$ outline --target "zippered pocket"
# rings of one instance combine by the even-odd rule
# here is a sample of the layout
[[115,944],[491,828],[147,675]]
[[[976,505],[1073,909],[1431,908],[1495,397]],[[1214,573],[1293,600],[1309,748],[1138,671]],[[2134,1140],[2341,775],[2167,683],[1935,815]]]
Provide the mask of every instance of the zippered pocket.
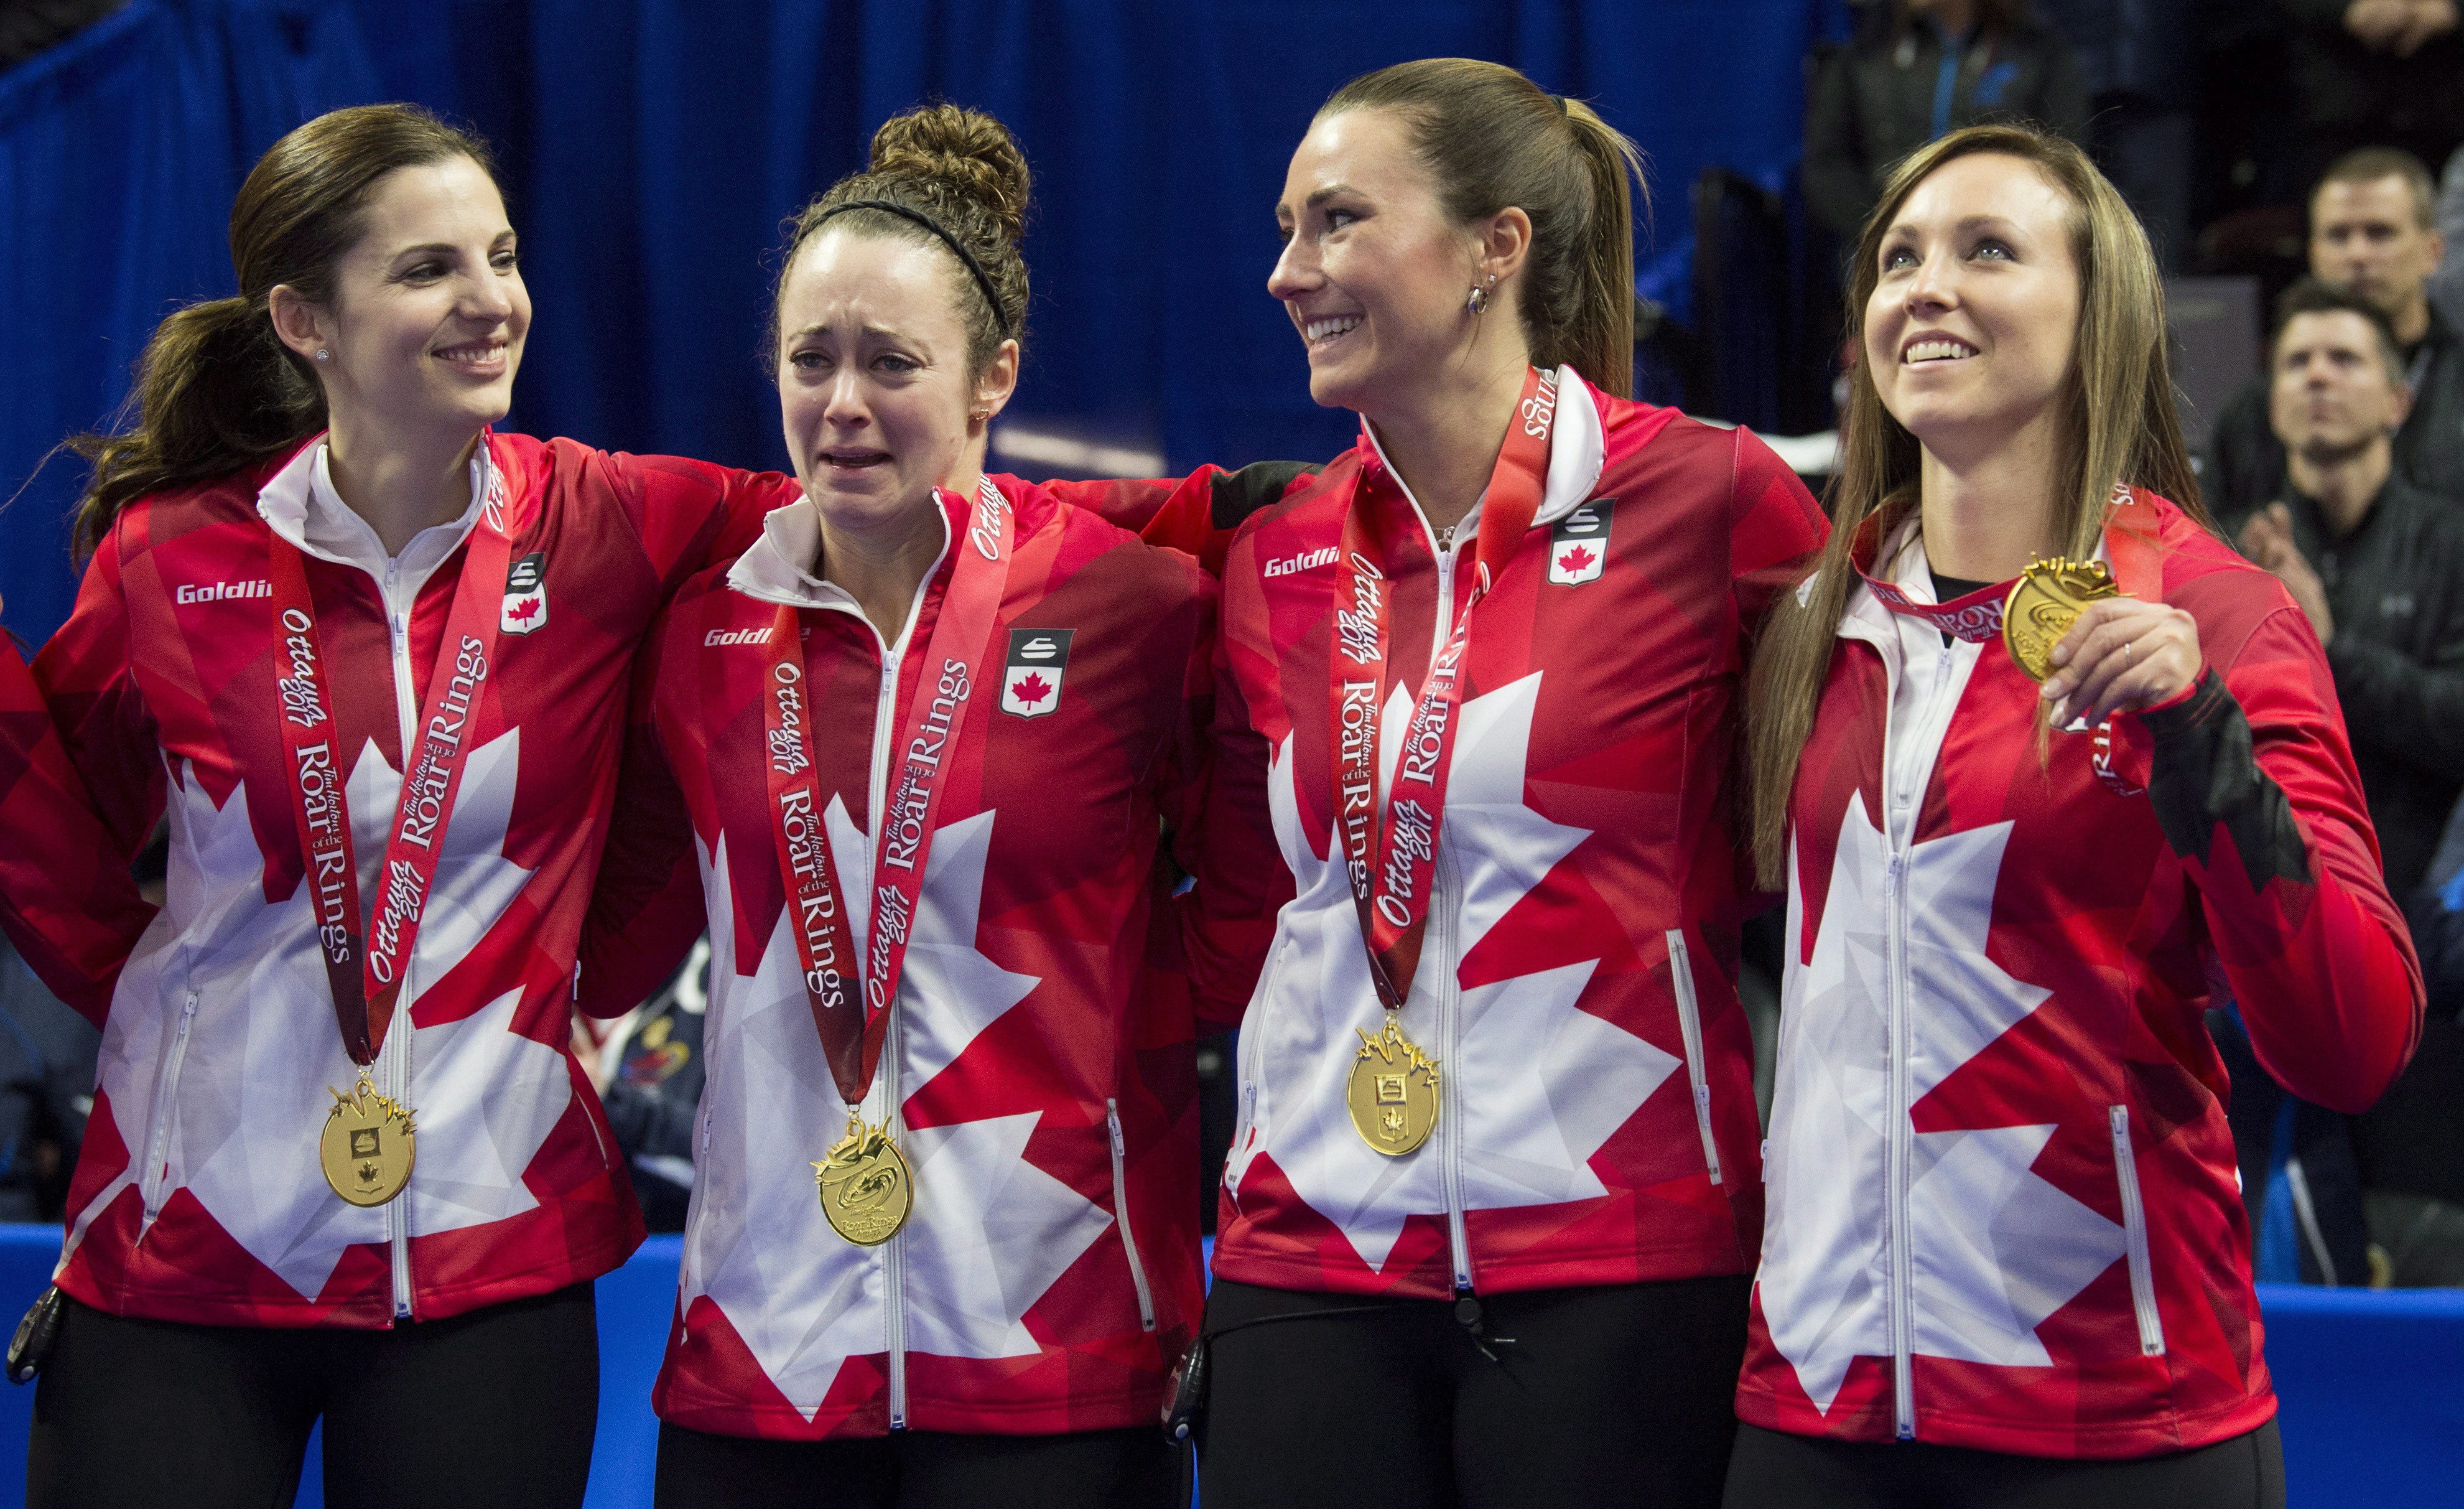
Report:
[[1671,975],[1671,983],[1679,1015],[1689,1091],[1711,1185],[1721,1185],[1723,1177],[1710,1114],[1710,1093],[1706,1076],[1698,1006],[1685,942],[1681,929],[1670,929],[1665,933]]
[[1132,1229],[1126,1181],[1125,1141],[1116,1098],[1108,1098],[1106,1103],[1116,1220],[1136,1295],[1143,1331],[1154,1332],[1156,1323],[1151,1290],[1139,1255]]
[[2123,1212],[2127,1265],[2142,1353],[2145,1356],[2162,1356],[2166,1349],[2155,1298],[2144,1203],[2130,1137],[2126,1105],[2113,1104],[2108,1112],[2120,1194]]
[[143,1227],[149,1229],[164,1205],[170,1120],[199,998],[198,992],[189,989],[186,994],[173,1040],[157,1083],[144,1155],[145,1159],[141,1184]]

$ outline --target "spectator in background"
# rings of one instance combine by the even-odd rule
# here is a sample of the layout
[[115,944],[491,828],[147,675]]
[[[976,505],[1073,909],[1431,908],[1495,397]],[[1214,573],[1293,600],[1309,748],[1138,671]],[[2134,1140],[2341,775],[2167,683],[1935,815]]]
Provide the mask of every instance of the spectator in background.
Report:
[[[2312,195],[2309,255],[2312,273],[2320,282],[2356,294],[2382,312],[2396,339],[2410,407],[2393,441],[2393,465],[2412,487],[2464,505],[2464,343],[2428,299],[2429,278],[2440,261],[2444,242],[2432,225],[2433,189],[2426,167],[2408,152],[2365,147],[2333,163]],[[2218,519],[2235,520],[2283,497],[2286,481],[2285,451],[2270,425],[2271,375],[2261,372],[2218,415],[2201,485]]]
[[2464,328],[2464,146],[2459,146],[2448,159],[2441,175],[2433,213],[2433,225],[2442,241],[2441,257],[2430,282],[2429,296],[2433,308],[2451,328]]
[[695,943],[681,966],[655,996],[609,1024],[603,1042],[591,1033],[589,1019],[577,1017],[575,1054],[588,1069],[631,1177],[649,1233],[682,1232],[694,1180],[695,1131],[706,1069],[703,1053],[711,952],[707,938]]
[[2138,214],[2165,272],[2177,272],[2190,245],[2196,134],[2197,54],[2191,8],[2182,0],[2041,0],[2046,22],[2077,53],[2090,112],[2090,144],[2100,165]]
[[2288,465],[2279,498],[2244,518],[2219,516],[2250,558],[2280,578],[2324,645],[2382,852],[2390,895],[2408,896],[2426,873],[2437,835],[2464,785],[2464,510],[2416,490],[2395,470],[2393,436],[2405,421],[2410,396],[2399,343],[2380,306],[2358,293],[2305,278],[2279,299],[2270,351],[2269,419]]
[[2087,121],[2087,98],[2079,62],[2059,37],[2033,19],[2026,0],[1884,0],[1872,6],[1851,43],[1820,61],[1813,83],[1806,128],[1804,189],[1809,210],[1832,233],[1852,243],[1874,205],[1888,167],[1912,150],[1960,126],[2000,117],[2033,120],[2079,141]]
[[95,1027],[38,982],[9,943],[0,939],[0,1222],[57,1221],[61,1213],[69,1171],[75,1165],[91,1105],[100,1035]]
[[2464,40],[2458,36],[2458,0],[2279,0],[2289,26],[2289,72],[2300,118],[2305,174],[2336,157],[2373,144],[2402,148],[2426,163],[2443,163],[2464,138]]
[[[2323,642],[2393,896],[2419,891],[2436,833],[2464,786],[2464,513],[2409,486],[2395,467],[2393,436],[2404,423],[2409,396],[2399,341],[2379,302],[2306,278],[2279,300],[2270,351],[2269,418],[2288,465],[2282,499],[2228,526],[2253,560],[2279,577]],[[2464,1147],[2464,1041],[2457,1040],[2452,1005],[2426,1032],[2420,1054],[2374,1109],[2351,1120],[2286,1097],[2266,1079],[2233,1028],[2217,1032],[2233,1082],[2232,1109],[2249,1205],[2264,1255],[2271,1228],[2295,1240],[2302,1276],[2321,1282],[2453,1282],[2464,1249],[2441,1221],[2463,1218],[2464,1160],[2446,1156]],[[2284,1197],[2299,1218],[2269,1222],[2268,1205]],[[2420,944],[2426,973],[2436,978],[2432,946]]]

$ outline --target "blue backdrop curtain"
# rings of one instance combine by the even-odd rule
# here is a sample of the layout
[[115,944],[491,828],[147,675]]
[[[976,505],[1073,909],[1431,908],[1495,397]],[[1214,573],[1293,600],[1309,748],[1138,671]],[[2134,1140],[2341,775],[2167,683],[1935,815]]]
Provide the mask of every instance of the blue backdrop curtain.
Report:
[[1017,131],[1038,177],[1027,253],[1036,288],[1018,419],[1162,454],[1173,469],[1276,455],[1322,458],[1348,443],[1352,423],[1309,403],[1299,344],[1263,285],[1277,248],[1271,211],[1289,154],[1318,102],[1347,77],[1413,55],[1469,55],[1517,65],[1550,89],[1589,99],[1652,153],[1659,212],[1643,256],[1652,286],[1683,289],[1687,185],[1705,164],[1731,165],[1776,189],[1799,155],[1803,55],[1837,7],[1823,0],[1419,0],[1415,3],[1083,0],[495,0],[407,6],[388,0],[136,0],[98,26],[0,77],[0,584],[10,627],[37,641],[64,617],[74,591],[65,522],[83,467],[62,456],[19,489],[62,436],[111,417],[152,324],[175,303],[232,291],[225,231],[230,198],[256,156],[282,131],[325,108],[391,98],[418,100],[475,126],[500,148],[537,314],[511,425],[610,447],[776,467],[784,455],[759,348],[782,220],[837,176],[861,166],[872,127],[887,115],[935,95],[996,112]]

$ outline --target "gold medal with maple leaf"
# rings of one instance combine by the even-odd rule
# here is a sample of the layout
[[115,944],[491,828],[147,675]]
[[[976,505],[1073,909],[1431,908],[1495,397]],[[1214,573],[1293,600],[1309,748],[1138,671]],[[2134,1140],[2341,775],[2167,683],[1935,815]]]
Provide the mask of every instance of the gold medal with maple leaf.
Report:
[[905,1223],[913,1208],[912,1175],[904,1158],[890,1136],[886,1125],[871,1126],[851,1115],[847,1135],[826,1151],[825,1161],[813,1165],[823,1210],[832,1229],[855,1246],[875,1246],[889,1240]]
[[320,1165],[331,1187],[346,1202],[362,1208],[383,1206],[397,1197],[406,1187],[415,1160],[414,1130],[410,1112],[392,1098],[377,1093],[364,1074],[348,1097],[334,1091],[336,1103],[320,1135]]
[[1349,1079],[1347,1096],[1352,1121],[1357,1132],[1373,1150],[1392,1158],[1407,1155],[1422,1145],[1436,1126],[1441,1108],[1439,1063],[1404,1035],[1397,1013],[1389,1011],[1378,1036],[1356,1031],[1362,1042]]
[[2003,608],[2003,637],[2013,663],[2039,683],[2052,675],[2051,654],[2081,613],[2093,601],[2122,595],[2103,562],[2076,563],[2062,557],[2049,561],[2034,560],[2013,587]]

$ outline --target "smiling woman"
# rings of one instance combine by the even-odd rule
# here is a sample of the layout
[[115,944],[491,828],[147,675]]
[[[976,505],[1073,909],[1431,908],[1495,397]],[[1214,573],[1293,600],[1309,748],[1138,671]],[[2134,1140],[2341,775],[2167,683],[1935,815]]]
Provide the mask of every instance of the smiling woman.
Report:
[[2281,1506],[2283,1472],[2250,1274],[2250,1239],[2205,1009],[2230,999],[2271,1075],[2340,1111],[2365,1107],[2401,1068],[2419,1031],[2422,984],[2379,860],[2319,640],[2283,590],[2208,530],[2174,420],[2156,263],[2131,211],[2078,147],[2027,128],[1954,131],[1905,161],[1863,231],[1853,281],[1859,363],[1836,491],[1837,534],[1767,629],[1753,673],[1754,851],[1764,883],[1789,894],[1782,1024],[1767,1160],[1769,1205],[1727,1502],[1733,1509],[1895,1503]]
[[[0,840],[1,919],[68,998],[94,1003],[105,1036],[92,1126],[77,1172],[29,1454],[29,1503],[286,1501],[311,1428],[323,1417],[328,1493],[349,1499],[548,1506],[581,1502],[598,1404],[590,1279],[623,1262],[642,1232],[615,1143],[567,1053],[577,941],[611,805],[631,650],[674,587],[748,538],[784,480],[499,433],[531,322],[515,239],[483,144],[411,107],[381,104],[319,116],[282,137],[250,173],[233,208],[230,238],[240,294],[172,313],[148,345],[128,430],[83,443],[96,463],[78,526],[90,562],[75,612],[30,669],[0,642],[0,699],[50,716],[0,727],[56,778],[14,785]],[[123,863],[168,819],[168,901],[159,915],[135,898]],[[99,847],[121,862],[59,863]]]

